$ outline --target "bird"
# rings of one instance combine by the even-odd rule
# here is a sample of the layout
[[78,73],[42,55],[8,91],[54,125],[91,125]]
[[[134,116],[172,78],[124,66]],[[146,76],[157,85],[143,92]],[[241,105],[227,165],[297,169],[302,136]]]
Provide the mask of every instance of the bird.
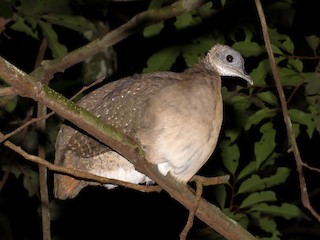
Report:
[[[165,176],[169,174],[178,181],[186,184],[210,158],[217,144],[223,120],[223,101],[221,93],[221,76],[241,78],[253,85],[251,77],[244,70],[244,60],[239,52],[226,45],[216,44],[210,49],[205,57],[182,72],[174,72],[166,71],[132,75],[106,84],[85,95],[77,104],[102,120],[133,139],[141,146],[145,153],[145,159],[149,162],[156,165],[160,173]],[[112,149],[71,124],[64,123],[59,130],[56,141],[55,165],[68,167],[109,178],[137,184],[154,184],[153,180],[136,170],[133,164]],[[83,188],[89,185],[99,185],[97,183],[76,179],[71,176],[54,173],[54,194],[57,199],[75,198]],[[106,189],[112,189],[118,186],[111,184],[105,184]]]

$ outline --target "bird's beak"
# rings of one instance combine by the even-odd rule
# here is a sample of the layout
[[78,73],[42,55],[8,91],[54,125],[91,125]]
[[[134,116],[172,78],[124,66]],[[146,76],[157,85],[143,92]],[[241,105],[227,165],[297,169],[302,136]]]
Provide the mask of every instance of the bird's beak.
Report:
[[239,77],[245,80],[251,85],[255,84],[254,83],[252,79],[246,71],[240,71],[236,70],[235,72],[236,72],[235,76]]
[[245,72],[242,76],[243,79],[247,81],[250,85],[253,85],[254,83],[251,77],[246,73]]

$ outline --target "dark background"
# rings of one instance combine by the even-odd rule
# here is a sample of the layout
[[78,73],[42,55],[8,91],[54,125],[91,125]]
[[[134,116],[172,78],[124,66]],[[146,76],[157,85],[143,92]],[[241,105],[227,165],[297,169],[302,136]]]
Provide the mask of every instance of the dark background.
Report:
[[[99,187],[89,187],[81,192],[75,199],[63,201],[55,200],[51,202],[55,209],[55,214],[52,226],[53,239],[177,239],[186,222],[188,211],[164,192],[158,193],[144,193],[122,188],[109,191]],[[194,36],[213,31],[225,32],[226,43],[233,43],[226,33],[239,24],[254,23],[256,33],[254,39],[262,44],[262,37],[254,1],[231,1],[216,14],[205,20],[200,25],[178,32],[172,26],[172,19],[165,22],[166,27],[161,34],[146,40],[141,33],[137,33],[120,42],[113,47],[117,54],[118,69],[116,73],[107,80],[113,80],[142,71],[146,64],[147,59],[155,52],[167,46],[189,42]],[[0,193],[0,236],[4,236],[8,239],[41,239],[41,224],[39,202],[37,195],[30,197],[23,184],[24,179],[22,175],[15,177],[11,173]],[[304,37],[310,35],[320,36],[319,24],[320,20],[318,1],[308,1],[296,0],[291,2],[291,10],[295,12],[292,18],[288,15],[287,9],[277,10],[268,9],[268,1],[265,1],[266,7],[267,21],[273,24],[280,32],[290,36],[295,45],[295,54],[299,56],[312,56],[312,51],[305,42]],[[78,5],[74,4],[82,15],[89,19],[107,21],[112,29],[116,28],[136,14],[148,8],[148,1],[120,2],[111,2],[101,7],[98,0],[91,3],[85,1]],[[0,55],[7,59],[26,72],[32,72],[39,45],[39,41],[8,28],[0,36]],[[319,224],[310,215],[308,220],[302,219],[289,221],[279,220],[278,225],[283,234],[283,239],[320,239]],[[81,68],[80,64],[69,69],[65,73],[57,74],[50,85],[67,96],[71,96],[81,88],[82,83],[72,81],[80,78]],[[298,180],[294,171],[295,167],[294,160],[290,154],[280,160],[292,168],[293,172],[289,179],[289,184],[276,188],[280,198],[284,198],[300,206]],[[301,134],[298,140],[303,159],[307,159],[313,165],[319,165],[319,134],[315,134],[311,140],[305,134]],[[25,106],[33,105],[32,101],[21,98],[15,112],[1,113],[1,131],[10,131],[11,126],[7,124],[25,115],[28,110]],[[56,27],[60,41],[66,45],[71,50],[81,46],[87,42],[79,34],[61,27]],[[311,201],[320,212],[319,199],[319,174],[306,171],[308,183],[312,193]],[[210,175],[210,169],[222,167],[217,152],[199,173]],[[22,166],[31,165],[1,146],[2,161],[12,157]],[[307,59],[304,63],[304,70],[313,71],[317,65],[317,61]],[[180,71],[187,66],[180,56],[171,70]],[[256,59],[249,57],[246,61],[246,67],[249,73],[256,65]],[[196,231],[206,226],[197,220],[190,236],[195,237]],[[215,201],[210,192],[214,187],[209,187],[204,193],[210,201]],[[71,81],[71,87],[65,87],[60,84],[62,79]],[[60,121],[59,117],[55,117],[48,121],[55,125]],[[53,160],[53,153],[52,147],[48,154],[48,160]],[[285,130],[277,136],[281,140],[285,139]],[[49,186],[52,186],[52,173],[49,173]],[[101,13],[101,8],[107,8],[107,13]],[[0,171],[0,178],[5,175],[5,171]],[[36,166],[32,165],[33,170],[37,170]],[[35,149],[31,145],[30,152]],[[49,198],[53,199],[52,191]],[[290,1],[277,1],[281,3]],[[45,55],[50,56],[50,51]]]

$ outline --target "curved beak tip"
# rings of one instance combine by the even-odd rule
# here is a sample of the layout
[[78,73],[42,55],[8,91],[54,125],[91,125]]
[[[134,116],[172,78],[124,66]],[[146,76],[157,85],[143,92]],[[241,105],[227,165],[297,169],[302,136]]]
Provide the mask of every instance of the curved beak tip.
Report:
[[250,85],[254,85],[254,83],[252,79],[249,75],[245,75],[245,78],[244,78]]

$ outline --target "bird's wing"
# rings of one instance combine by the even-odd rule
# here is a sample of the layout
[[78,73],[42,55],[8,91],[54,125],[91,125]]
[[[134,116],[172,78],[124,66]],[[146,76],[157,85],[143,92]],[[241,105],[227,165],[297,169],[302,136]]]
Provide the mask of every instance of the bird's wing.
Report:
[[[156,73],[140,75],[137,74],[105,85],[91,92],[82,98],[77,104],[100,118],[107,123],[127,134],[132,138],[140,126],[143,113],[145,108],[148,103],[148,99],[162,88],[178,81],[180,81],[179,74],[168,72]],[[61,162],[64,154],[66,150],[71,150],[77,156],[84,158],[88,158],[99,155],[111,150],[110,148],[93,138],[88,134],[73,126],[63,125],[57,138],[56,145],[56,161]]]

